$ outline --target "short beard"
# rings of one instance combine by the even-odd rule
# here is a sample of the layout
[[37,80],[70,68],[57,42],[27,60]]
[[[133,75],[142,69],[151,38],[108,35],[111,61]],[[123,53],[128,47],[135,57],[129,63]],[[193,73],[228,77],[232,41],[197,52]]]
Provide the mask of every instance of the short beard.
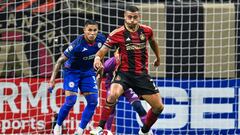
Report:
[[127,27],[130,29],[134,30],[135,29],[137,25],[130,25],[126,23]]

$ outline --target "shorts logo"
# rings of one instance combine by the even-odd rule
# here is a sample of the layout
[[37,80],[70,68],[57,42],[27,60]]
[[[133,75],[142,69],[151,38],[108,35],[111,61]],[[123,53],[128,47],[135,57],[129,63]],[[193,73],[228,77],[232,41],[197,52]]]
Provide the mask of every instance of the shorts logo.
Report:
[[69,82],[69,87],[73,88],[75,84],[73,83],[75,82]]

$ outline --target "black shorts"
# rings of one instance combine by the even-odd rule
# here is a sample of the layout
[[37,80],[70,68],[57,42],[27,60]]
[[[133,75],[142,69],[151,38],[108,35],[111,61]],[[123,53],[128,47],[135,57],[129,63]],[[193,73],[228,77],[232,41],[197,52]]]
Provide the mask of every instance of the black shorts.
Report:
[[152,81],[150,76],[146,73],[140,74],[142,75],[137,75],[134,73],[125,72],[117,71],[115,77],[113,79],[112,83],[117,83],[121,85],[122,85],[123,89],[126,90],[129,88],[132,88],[134,92],[138,95],[149,95],[157,93],[159,93],[159,91],[157,87],[156,88],[153,81]]

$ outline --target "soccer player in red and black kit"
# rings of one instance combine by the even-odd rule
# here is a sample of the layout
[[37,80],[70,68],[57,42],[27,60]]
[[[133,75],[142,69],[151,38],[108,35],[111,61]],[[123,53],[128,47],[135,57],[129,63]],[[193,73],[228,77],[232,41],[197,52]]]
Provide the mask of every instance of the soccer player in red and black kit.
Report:
[[94,130],[92,130],[91,134],[99,134],[103,129],[107,119],[111,113],[113,108],[119,97],[123,94],[125,89],[132,88],[135,93],[148,102],[151,107],[152,108],[148,111],[146,120],[143,126],[139,131],[139,135],[147,135],[152,134],[150,129],[157,119],[160,114],[163,110],[164,106],[159,92],[157,88],[155,87],[148,74],[148,57],[147,40],[149,43],[151,48],[155,54],[156,58],[154,62],[154,66],[160,66],[160,51],[157,43],[154,38],[152,28],[148,26],[139,23],[140,19],[140,14],[138,8],[134,6],[128,6],[124,14],[124,18],[125,22],[124,25],[110,33],[108,38],[101,49],[97,52],[95,57],[94,64],[94,69],[98,70],[104,67],[101,61],[109,50],[115,46],[119,47],[120,59],[120,64],[111,85],[110,92],[106,100],[106,103],[102,110],[101,119],[98,127]]

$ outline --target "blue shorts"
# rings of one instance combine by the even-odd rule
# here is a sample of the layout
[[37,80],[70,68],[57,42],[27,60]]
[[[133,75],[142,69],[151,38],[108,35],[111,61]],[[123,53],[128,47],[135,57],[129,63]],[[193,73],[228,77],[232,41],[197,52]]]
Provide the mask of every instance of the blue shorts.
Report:
[[98,89],[96,81],[96,73],[92,70],[87,71],[83,72],[78,70],[64,69],[63,74],[63,78],[64,80],[63,85],[63,89],[68,91],[77,92],[79,87],[80,92],[91,92],[98,93]]

